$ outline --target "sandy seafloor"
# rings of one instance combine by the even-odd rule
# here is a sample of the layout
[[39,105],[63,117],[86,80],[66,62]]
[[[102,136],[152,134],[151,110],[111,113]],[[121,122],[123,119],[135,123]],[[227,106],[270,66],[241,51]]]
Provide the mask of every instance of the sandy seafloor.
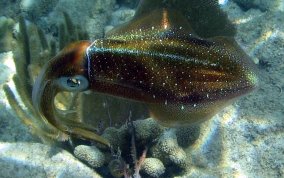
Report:
[[[227,107],[212,119],[201,124],[200,136],[195,143],[185,150],[190,160],[190,166],[183,177],[264,177],[284,177],[284,10],[282,1],[252,1],[247,4],[241,4],[248,1],[235,0],[234,2],[230,1],[223,7],[231,19],[237,26],[238,31],[236,40],[255,62],[259,69],[260,84],[258,89]],[[41,144],[39,140],[31,135],[28,130],[17,118],[6,100],[4,92],[0,90],[0,177],[100,177],[93,170],[73,157],[70,153],[59,149],[56,155],[48,156],[50,146]],[[116,4],[115,0],[86,0],[82,3],[75,0],[52,0],[46,5],[44,0],[36,1],[35,5],[26,0],[9,2],[0,2],[0,15],[13,18],[20,12],[24,11],[27,17],[42,28],[56,24],[58,11],[63,8],[72,15],[74,21],[84,26],[93,39],[100,37],[104,31],[130,18],[135,12],[131,4],[125,3],[121,5]],[[10,81],[15,69],[13,65],[12,52],[8,51],[0,53],[0,86]]]

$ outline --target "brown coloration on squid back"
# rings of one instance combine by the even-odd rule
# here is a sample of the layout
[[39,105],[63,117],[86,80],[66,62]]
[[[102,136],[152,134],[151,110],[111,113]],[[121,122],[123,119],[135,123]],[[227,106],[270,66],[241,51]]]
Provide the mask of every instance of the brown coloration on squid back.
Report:
[[74,122],[62,124],[61,120],[69,120],[55,112],[53,101],[56,93],[62,90],[56,82],[59,77],[81,75],[88,79],[89,87],[92,91],[137,101],[147,104],[152,116],[166,126],[176,126],[196,123],[211,118],[214,114],[237,98],[249,92],[257,86],[258,80],[254,65],[233,39],[235,28],[228,20],[226,16],[220,9],[216,0],[142,0],[136,14],[132,20],[110,31],[105,38],[96,40],[89,46],[89,42],[80,42],[72,44],[48,63],[43,70],[33,90],[33,102],[38,111],[46,121],[63,131],[70,134],[74,133],[85,138],[94,139],[103,143],[109,143],[96,135],[91,135],[91,127]]
[[[74,74],[79,75],[83,75],[88,71],[85,67],[85,56],[86,50],[90,44],[90,42],[88,41],[81,41],[70,44],[66,47],[57,55],[52,60],[51,58],[50,63],[53,63],[49,65],[51,67],[46,71],[48,76],[50,72],[50,76],[54,75],[55,76],[65,76],[63,75],[69,76]],[[62,69],[64,65],[65,70],[62,70]]]
[[[170,126],[175,126],[193,123],[211,118],[218,111],[236,98],[254,89],[257,83],[257,78],[253,64],[245,54],[236,44],[233,39],[225,37],[218,37],[210,39],[202,39],[192,35],[188,36],[184,35],[178,35],[182,33],[178,30],[156,31],[152,30],[152,36],[143,35],[138,31],[136,36],[113,36],[109,39],[97,40],[89,47],[88,55],[90,88],[95,91],[139,101],[147,103],[153,117],[160,121],[165,125]],[[131,35],[136,34],[132,31]]]

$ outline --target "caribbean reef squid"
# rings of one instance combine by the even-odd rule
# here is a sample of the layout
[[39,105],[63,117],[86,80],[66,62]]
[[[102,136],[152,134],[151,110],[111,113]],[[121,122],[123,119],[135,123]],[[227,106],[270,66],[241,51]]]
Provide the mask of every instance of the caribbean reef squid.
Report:
[[71,92],[82,92],[87,91],[96,92],[138,101],[147,104],[151,117],[157,120],[163,125],[171,127],[177,127],[200,122],[209,119],[226,106],[241,96],[251,91],[257,86],[258,80],[254,64],[234,40],[235,30],[225,14],[220,10],[217,0],[191,0],[181,1],[145,0],[140,2],[136,13],[132,20],[115,28],[106,34],[104,38],[93,41],[79,41],[68,45],[58,54],[45,65],[35,83],[32,94],[34,107],[44,120],[63,132],[98,141],[107,144],[109,143],[91,131],[91,126],[86,126],[81,123],[72,122],[68,125],[64,125],[60,122],[71,115],[61,115],[54,105],[54,99],[57,93],[64,91]]

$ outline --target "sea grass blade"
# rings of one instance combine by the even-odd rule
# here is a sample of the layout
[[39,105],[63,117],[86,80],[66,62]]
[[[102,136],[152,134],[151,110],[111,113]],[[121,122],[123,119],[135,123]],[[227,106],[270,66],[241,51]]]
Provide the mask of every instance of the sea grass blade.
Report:
[[68,42],[72,42],[77,40],[78,39],[76,31],[76,28],[71,19],[71,18],[68,13],[64,12],[63,13],[65,22],[68,34],[70,41]]
[[47,40],[45,35],[42,29],[41,28],[37,28],[37,30],[40,42],[43,50],[47,50],[49,48]]
[[25,57],[25,62],[26,60],[27,65],[29,65],[31,61],[30,62],[31,58],[30,49],[30,44],[28,35],[27,28],[25,21],[25,20],[21,15],[19,18],[19,27],[21,35],[22,40],[24,45],[23,46],[24,53]]

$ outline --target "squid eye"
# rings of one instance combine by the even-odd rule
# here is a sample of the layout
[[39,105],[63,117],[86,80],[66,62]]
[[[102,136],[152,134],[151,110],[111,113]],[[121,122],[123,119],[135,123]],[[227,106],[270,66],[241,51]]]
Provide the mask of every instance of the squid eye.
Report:
[[77,76],[67,77],[60,77],[57,82],[60,87],[64,90],[72,92],[81,91],[87,90],[89,85],[89,83],[85,76],[79,75],[75,75]]
[[80,86],[81,82],[82,81],[77,78],[71,78],[67,79],[67,83],[66,81],[68,87],[72,88],[76,88]]

